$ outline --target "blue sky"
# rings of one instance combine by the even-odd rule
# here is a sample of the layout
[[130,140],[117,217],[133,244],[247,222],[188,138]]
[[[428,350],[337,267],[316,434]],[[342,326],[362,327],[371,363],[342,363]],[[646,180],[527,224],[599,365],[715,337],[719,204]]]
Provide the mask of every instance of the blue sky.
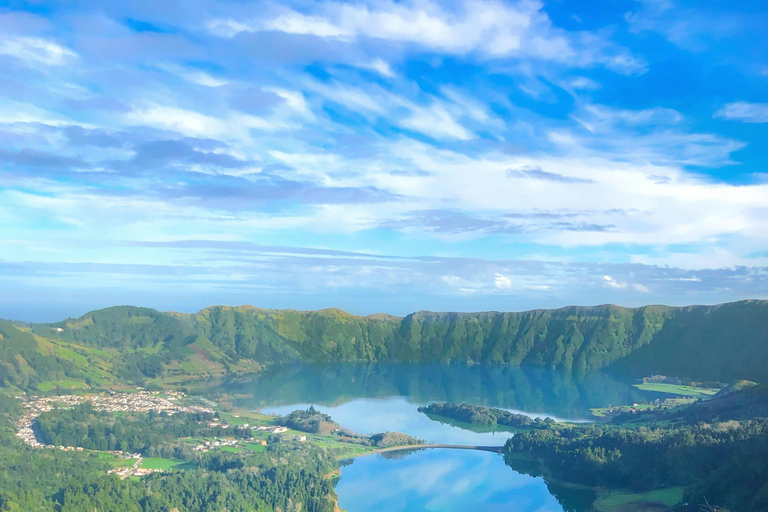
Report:
[[338,307],[360,314],[422,310],[511,310],[579,304],[713,303],[768,296],[768,44],[765,39],[768,11],[763,1],[457,1],[277,2],[69,0],[0,3],[0,318],[54,319],[109,305],[132,304],[185,311],[222,303],[305,309]]

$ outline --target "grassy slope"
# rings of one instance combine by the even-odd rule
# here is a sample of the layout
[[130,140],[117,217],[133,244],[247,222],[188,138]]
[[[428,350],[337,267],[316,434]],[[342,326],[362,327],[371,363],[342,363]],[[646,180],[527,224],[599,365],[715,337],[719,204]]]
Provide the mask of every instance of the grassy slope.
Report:
[[0,320],[0,384],[10,389],[38,389],[42,391],[49,391],[59,387],[70,389],[80,389],[92,386],[106,386],[115,384],[113,360],[118,357],[117,350],[112,353],[86,346],[80,346],[60,340],[44,338],[32,333],[27,329]]

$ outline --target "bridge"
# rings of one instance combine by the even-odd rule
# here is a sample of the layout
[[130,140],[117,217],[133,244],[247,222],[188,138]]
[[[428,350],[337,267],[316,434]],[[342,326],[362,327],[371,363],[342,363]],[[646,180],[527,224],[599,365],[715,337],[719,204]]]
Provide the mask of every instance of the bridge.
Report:
[[419,445],[406,445],[377,449],[373,451],[361,454],[360,456],[364,456],[373,454],[412,450],[429,449],[441,448],[442,449],[454,449],[469,450],[484,451],[496,453],[503,453],[504,446],[491,446],[469,445],[443,444],[421,444]]

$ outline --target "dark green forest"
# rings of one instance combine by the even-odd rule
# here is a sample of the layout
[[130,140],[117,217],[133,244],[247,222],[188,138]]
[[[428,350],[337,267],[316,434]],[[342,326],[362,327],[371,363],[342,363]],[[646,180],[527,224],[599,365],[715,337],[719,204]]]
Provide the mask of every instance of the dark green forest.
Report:
[[501,409],[475,406],[467,404],[455,404],[443,402],[444,403],[433,403],[427,406],[418,407],[418,411],[433,417],[440,417],[476,426],[489,427],[505,426],[516,429],[546,428],[555,422],[550,418],[532,418],[528,415],[512,413]]
[[16,449],[0,446],[0,458],[4,461],[0,475],[0,510],[16,511],[87,512],[99,511],[120,512],[219,512],[223,510],[243,512],[250,511],[333,512],[334,506],[329,498],[334,495],[331,480],[322,477],[336,466],[335,461],[327,457],[322,450],[313,451],[305,446],[299,456],[287,447],[270,447],[264,456],[255,455],[234,465],[219,464],[222,470],[204,469],[177,472],[167,475],[154,475],[140,481],[122,480],[102,473],[108,468],[97,459],[52,450]]
[[179,455],[174,443],[177,438],[200,436],[211,437],[233,436],[246,438],[251,436],[249,431],[244,429],[215,427],[208,426],[215,415],[208,413],[179,413],[172,415],[165,413],[124,413],[119,416],[103,411],[96,410],[87,402],[70,409],[56,409],[42,414],[38,417],[37,424],[41,438],[45,444],[60,446],[77,446],[92,450],[131,452],[153,457],[174,457]]
[[[734,511],[768,511],[768,386],[762,385],[669,411],[655,411],[616,420],[617,425],[554,425],[549,428],[522,432],[509,439],[506,445],[506,462],[514,468],[538,476],[543,475],[561,481],[595,487],[630,489],[637,492],[677,486],[688,486],[683,508],[691,512],[700,510],[705,503],[714,503]],[[524,461],[531,456],[540,463],[533,469]]]

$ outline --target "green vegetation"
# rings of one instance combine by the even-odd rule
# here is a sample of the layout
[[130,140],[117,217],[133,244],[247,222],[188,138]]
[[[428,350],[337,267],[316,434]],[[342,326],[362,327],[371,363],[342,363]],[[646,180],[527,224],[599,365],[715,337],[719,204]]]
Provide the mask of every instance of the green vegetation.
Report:
[[177,451],[174,445],[176,439],[197,436],[237,436],[246,437],[250,436],[249,431],[236,428],[208,427],[214,415],[207,413],[181,413],[170,415],[163,413],[126,413],[118,415],[96,410],[87,402],[70,409],[57,409],[41,414],[37,421],[39,432],[45,444],[60,446],[79,446],[90,450],[138,452],[146,456],[176,456]]
[[653,492],[669,497],[679,492],[679,487],[686,487],[683,510],[695,511],[707,501],[734,511],[763,510],[768,509],[768,386],[760,385],[674,409],[650,411],[612,419],[618,425],[552,426],[547,429],[522,432],[506,442],[507,463],[520,470],[519,457],[524,456],[539,461],[538,467],[522,466],[526,472],[576,484],[626,491],[624,495]]
[[292,412],[286,416],[282,417],[278,422],[292,429],[310,433],[317,433],[327,435],[333,431],[339,429],[340,425],[332,420],[330,416],[315,410],[311,405],[306,411],[298,410]]
[[719,396],[738,391],[755,386],[757,386],[757,383],[752,381],[741,379],[726,386],[720,389],[717,394]]
[[676,408],[694,403],[699,398],[687,397],[679,397],[669,398],[662,400],[658,399],[653,403],[636,403],[625,405],[596,408],[591,409],[591,414],[597,418],[606,420],[616,418],[631,418],[631,414],[644,413],[651,411],[659,411]]
[[[55,449],[32,448],[22,444],[13,436],[11,426],[21,412],[17,401],[0,393],[0,496],[0,511],[78,512],[106,511],[113,512],[217,512],[224,510],[235,512],[334,512],[335,496],[331,481],[325,476],[338,470],[338,462],[330,451],[311,444],[276,442],[260,449],[229,453],[225,451],[195,452],[177,436],[198,424],[192,413],[178,413],[170,417],[151,413],[128,413],[120,415],[118,422],[110,422],[104,415],[116,418],[115,414],[95,412],[82,405],[69,410],[55,410],[42,414],[59,431],[57,435],[68,436],[87,423],[93,432],[85,432],[85,442],[124,443],[135,446],[151,441],[146,451],[174,452],[144,459],[139,467],[163,471],[144,478],[129,477],[123,480],[106,473],[109,468],[131,468],[137,459],[127,459],[103,452],[65,452]],[[65,432],[60,420],[67,420],[75,426]],[[156,438],[149,437],[148,426],[155,430]],[[112,432],[96,432],[107,426]],[[113,435],[118,440],[108,441]]]
[[707,388],[665,383],[644,383],[634,385],[639,389],[643,390],[693,397],[707,397],[712,396],[718,393],[720,389],[718,388]]
[[319,441],[313,441],[314,444],[325,449],[338,460],[351,459],[363,455],[373,453],[374,447],[347,443],[338,440],[324,439]]
[[369,438],[372,445],[378,448],[386,448],[398,446],[406,446],[424,444],[424,441],[418,438],[405,434],[397,432],[387,432],[383,433],[372,434]]
[[582,372],[611,366],[637,376],[660,372],[682,377],[733,382],[738,379],[765,380],[768,376],[768,301],[745,301],[723,305],[676,308],[653,306],[631,309],[614,306],[578,307],[511,313],[415,313],[404,318],[376,315],[361,318],[334,309],[308,312],[217,306],[193,314],[163,313],[145,308],[113,307],[57,323],[24,325],[0,321],[0,383],[6,387],[48,392],[77,388],[113,388],[123,384],[179,386],[203,379],[257,371],[267,364],[293,362],[369,362],[384,361],[458,363],[480,362],[552,367]]
[[[404,318],[382,316],[356,317],[335,309],[307,312],[219,306],[191,315],[164,313],[145,308],[117,307],[89,313],[80,318],[52,324],[30,325],[32,333],[78,354],[104,361],[121,380],[131,382],[162,380],[182,382],[184,378],[222,375],[259,369],[259,365],[293,361],[316,362],[347,361],[480,362],[544,366],[586,371],[612,366],[638,375],[658,373],[701,379],[728,381],[747,378],[760,381],[768,376],[768,367],[763,363],[768,346],[768,301],[744,301],[725,305],[678,308],[651,306],[633,309],[612,306],[578,307],[511,313],[415,313]],[[83,352],[79,347],[101,350],[99,354]],[[61,359],[77,367],[79,363],[71,358]],[[129,351],[118,358],[116,350]],[[13,373],[24,374],[20,366]]]
[[555,422],[550,418],[541,419],[513,413],[499,409],[475,406],[466,404],[434,403],[427,406],[419,407],[418,411],[436,419],[444,418],[488,429],[494,429],[499,426],[514,429],[546,428]]
[[320,434],[313,439],[318,439],[330,446],[340,441],[345,445],[354,444],[379,448],[424,444],[423,440],[409,435],[397,432],[389,432],[377,433],[370,436],[355,433],[347,429],[342,428],[339,424],[333,421],[331,417],[316,410],[311,405],[306,411],[298,410],[276,420],[279,424],[288,426],[293,429],[303,432]]
[[[511,313],[415,313],[404,318],[382,316],[356,317],[335,309],[308,312],[220,306],[188,315],[131,307],[108,308],[54,324],[23,324],[0,321],[0,388],[5,392],[56,393],[138,385],[153,389],[186,386],[209,378],[251,373],[278,362],[388,362],[483,363],[565,369],[575,375],[606,367],[635,376],[664,374],[711,382],[735,382],[721,391],[699,385],[649,380],[638,388],[709,399],[682,407],[634,407],[627,414],[610,414],[609,425],[573,426],[536,424],[502,411],[435,404],[430,414],[486,428],[505,426],[528,429],[511,439],[506,449],[509,463],[540,461],[540,466],[526,471],[573,483],[624,489],[633,493],[666,492],[658,489],[687,487],[684,500],[692,511],[705,500],[737,510],[768,509],[768,390],[752,383],[768,380],[768,301],[744,301],[716,306],[620,308],[615,306],[579,307]],[[318,436],[308,443],[285,443],[273,438],[268,448],[255,444],[195,453],[185,438],[250,436],[248,429],[210,427],[204,417],[124,414],[120,417],[80,407],[70,411],[53,410],[39,417],[39,429],[47,442],[91,449],[140,451],[171,472],[139,480],[109,478],[102,472],[121,461],[86,453],[72,454],[28,449],[9,436],[0,440],[0,510],[54,510],[64,512],[107,509],[116,511],[301,510],[321,512],[333,510],[331,483],[320,476],[336,471],[338,457],[368,452],[377,447],[420,442],[403,434],[386,433],[368,437],[341,430],[331,419],[311,409],[285,418],[291,427]],[[0,421],[6,424],[19,413],[17,403],[0,395]],[[602,500],[612,507],[622,507],[620,494]]]
[[156,469],[166,471],[178,468],[180,469],[186,465],[190,465],[186,461],[179,459],[173,459],[157,457],[149,457],[142,460],[141,467],[151,469]]
[[71,384],[70,379],[86,379],[87,376],[83,368],[70,358],[70,352],[59,353],[55,346],[37,338],[33,334],[24,331],[10,323],[0,320],[0,381],[5,387],[25,389],[35,389],[50,390],[55,388],[56,384],[50,381],[64,380]]
[[626,505],[639,504],[646,506],[651,505],[647,508],[657,508],[653,505],[661,505],[667,507],[672,507],[677,504],[682,502],[685,491],[685,487],[670,487],[646,492],[635,493],[624,491],[613,490],[608,495],[597,500],[595,504],[595,508],[609,512],[618,511],[623,510]]

